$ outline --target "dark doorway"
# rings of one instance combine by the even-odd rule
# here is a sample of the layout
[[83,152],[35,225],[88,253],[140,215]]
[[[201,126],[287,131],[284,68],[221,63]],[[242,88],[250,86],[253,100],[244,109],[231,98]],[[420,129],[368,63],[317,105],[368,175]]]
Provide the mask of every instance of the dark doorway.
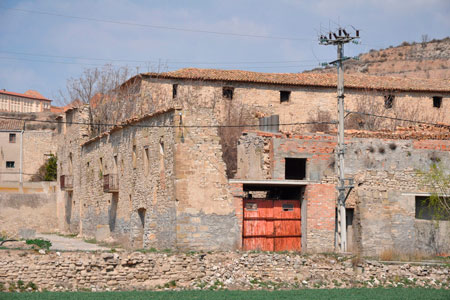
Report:
[[138,208],[138,213],[141,223],[142,228],[146,227],[145,226],[145,217],[146,209],[144,208],[140,208],[139,210]]
[[112,197],[111,204],[109,212],[109,227],[111,232],[115,231],[117,213],[118,199],[118,193],[112,193]]
[[67,192],[67,194],[65,206],[65,214],[66,224],[69,225],[71,224],[72,208],[72,192]]
[[303,180],[306,176],[306,159],[304,158],[285,158],[285,179]]

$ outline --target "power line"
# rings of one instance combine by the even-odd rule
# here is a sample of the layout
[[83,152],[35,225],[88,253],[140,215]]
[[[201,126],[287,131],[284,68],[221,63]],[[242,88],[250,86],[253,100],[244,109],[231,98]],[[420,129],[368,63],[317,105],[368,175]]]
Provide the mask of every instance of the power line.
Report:
[[[144,128],[236,128],[255,127],[259,127],[259,124],[252,124],[230,125],[151,125],[135,124],[119,123],[115,124],[109,123],[102,123],[82,122],[64,121],[42,120],[37,120],[25,119],[17,117],[10,117],[0,116],[0,119],[18,120],[26,122],[36,122],[58,124],[62,124],[79,125],[112,127],[119,126],[126,126]],[[323,122],[315,121],[311,121],[309,122],[281,123],[267,125],[270,126],[290,126],[301,125],[324,124],[329,124],[327,125],[337,124],[337,121],[327,121]]]
[[261,35],[238,33],[225,32],[219,31],[215,31],[196,29],[184,28],[171,26],[157,25],[144,24],[131,22],[110,20],[100,19],[96,18],[75,16],[52,12],[39,11],[33,10],[14,8],[0,6],[2,8],[6,10],[10,10],[43,15],[60,17],[67,18],[90,21],[94,22],[114,24],[149,28],[167,30],[187,32],[201,33],[219,35],[242,37],[258,38],[263,39],[285,40],[298,41],[315,41],[310,38],[303,38],[285,37],[265,35]]
[[[316,60],[311,59],[299,60],[273,61],[225,61],[221,62],[215,61],[216,62],[193,61],[188,61],[177,59],[163,59],[163,61],[171,62],[169,64],[205,64],[209,65],[216,64],[269,64],[288,63],[305,62],[312,62],[318,60],[316,57]],[[89,60],[105,61],[108,62],[112,61],[121,62],[135,62],[148,63],[153,62],[157,63],[162,60],[141,60],[119,59],[98,58],[94,58],[75,56],[69,56],[55,55],[25,52],[5,51],[0,51],[0,53],[12,54],[43,57],[60,58],[70,59]]]
[[374,117],[387,119],[399,121],[414,123],[428,125],[440,127],[445,127],[450,128],[450,125],[448,124],[433,123],[431,122],[421,121],[406,119],[394,117],[385,116],[368,113],[351,111],[346,110],[345,112],[349,114],[356,114],[370,116]]
[[[250,127],[259,127],[258,124],[227,125],[145,125],[135,124],[119,123],[115,124],[111,123],[101,123],[64,121],[46,120],[39,120],[27,119],[16,117],[12,117],[0,116],[0,119],[4,119],[17,120],[27,122],[36,122],[58,124],[83,125],[94,126],[107,126],[111,127],[118,126],[130,126],[148,128],[183,128],[187,127],[196,128],[194,127],[203,128],[224,128],[231,127],[229,128]],[[346,110],[345,112],[348,114],[357,114],[370,116],[375,117],[407,122],[428,125],[440,127],[448,127],[450,128],[449,124],[427,122],[415,120],[392,117],[361,112],[351,111]],[[338,123],[337,121],[310,121],[308,122],[282,123],[275,124],[271,124],[271,126],[283,126],[306,125],[323,124],[334,125]]]
[[[14,60],[31,62],[44,63],[66,64],[67,65],[76,65],[97,66],[103,66],[106,64],[94,63],[71,62],[61,61],[38,60],[32,59],[13,57],[0,57],[0,59],[7,60]],[[248,66],[242,65],[241,68],[256,68],[261,69],[282,68],[289,68],[310,67],[317,66],[316,64],[312,64],[304,65],[299,64],[297,65],[289,65],[255,66]],[[148,65],[142,64],[138,65],[131,65],[128,67],[148,67]],[[172,64],[173,63],[167,63],[168,66]],[[114,64],[114,66],[119,66],[121,65]],[[161,64],[164,66],[165,62]]]

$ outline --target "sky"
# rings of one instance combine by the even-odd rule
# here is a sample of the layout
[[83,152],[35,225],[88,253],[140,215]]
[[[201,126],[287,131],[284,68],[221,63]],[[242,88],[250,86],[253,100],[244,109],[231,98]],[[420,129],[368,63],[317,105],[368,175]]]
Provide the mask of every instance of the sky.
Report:
[[16,1],[0,0],[0,89],[22,93],[29,89],[36,90],[49,99],[58,99],[58,90],[64,90],[67,79],[79,77],[86,68],[100,67],[105,64],[130,67],[134,72],[167,71],[188,67],[249,70],[260,72],[295,73],[318,67],[320,63],[335,60],[337,51],[334,46],[318,45],[318,35],[342,27],[353,32],[352,26],[360,30],[360,44],[345,44],[345,55],[350,56],[407,42],[420,42],[425,34],[431,39],[440,39],[450,35],[450,0],[442,0],[258,0],[254,1],[238,0],[215,1],[197,0],[134,1],[128,0],[79,0],[75,1],[55,0]]

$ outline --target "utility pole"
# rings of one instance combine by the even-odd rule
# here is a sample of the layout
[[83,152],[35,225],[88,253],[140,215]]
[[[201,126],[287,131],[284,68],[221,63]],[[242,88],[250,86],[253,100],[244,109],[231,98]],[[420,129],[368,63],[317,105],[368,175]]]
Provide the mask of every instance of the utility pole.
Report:
[[[338,192],[337,207],[336,249],[338,247],[342,253],[347,251],[346,213],[345,202],[353,186],[353,179],[346,179],[344,172],[344,157],[345,153],[344,130],[344,80],[343,61],[349,58],[343,56],[344,51],[343,48],[344,44],[351,42],[354,40],[359,38],[359,30],[356,30],[354,37],[348,34],[345,29],[339,28],[336,33],[328,32],[328,37],[325,35],[321,35],[319,39],[321,45],[337,45],[337,60],[329,63],[330,64],[337,64],[337,100],[338,117],[339,121],[338,126],[338,147],[337,151],[338,157],[338,183],[337,188]],[[347,180],[348,185],[345,184]]]

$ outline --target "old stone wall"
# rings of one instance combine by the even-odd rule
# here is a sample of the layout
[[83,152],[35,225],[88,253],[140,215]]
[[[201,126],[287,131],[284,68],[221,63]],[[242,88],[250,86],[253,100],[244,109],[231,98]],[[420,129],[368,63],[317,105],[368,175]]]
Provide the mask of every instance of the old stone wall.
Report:
[[57,227],[55,183],[45,182],[36,182],[32,183],[26,183],[22,186],[2,183],[0,187],[0,231],[11,237],[16,237],[21,229],[31,229],[37,232],[52,232],[56,231]]
[[[79,196],[82,190],[80,185],[81,179],[81,149],[80,144],[88,139],[89,135],[89,127],[78,123],[89,123],[89,109],[86,105],[68,110],[64,116],[59,119],[56,138],[57,144],[58,167],[57,172],[58,176],[57,181],[58,185],[57,194],[57,204],[58,226],[59,230],[64,233],[79,233],[80,207],[80,200]],[[66,182],[72,183],[70,187],[65,187],[61,188],[61,175],[67,176]]]
[[418,265],[404,264],[390,265],[368,260],[352,261],[349,257],[341,256],[313,255],[303,256],[296,253],[283,254],[271,253],[243,253],[229,252],[182,254],[144,253],[97,253],[67,252],[42,255],[33,252],[0,250],[0,284],[6,291],[14,283],[16,290],[19,279],[26,285],[30,282],[34,283],[38,290],[61,291],[92,290],[91,291],[170,289],[287,289],[312,288],[389,287],[409,287],[450,288],[449,267],[444,265]]
[[[139,121],[136,125],[127,126],[83,145],[81,161],[81,180],[79,184],[80,191],[79,198],[81,202],[81,234],[86,237],[96,237],[102,240],[112,239],[132,248],[148,248],[152,247],[162,249],[176,247],[176,208],[174,179],[175,147],[175,129],[170,127],[175,124],[175,113],[173,109]],[[104,191],[104,179],[105,175],[114,176],[118,186],[113,192]]]
[[[161,79],[155,78],[143,78],[140,91],[141,95],[139,109],[143,111],[149,111],[163,109],[172,105],[180,105],[186,108],[194,106],[212,108],[216,111],[216,117],[221,121],[226,119],[231,103],[243,106],[255,120],[259,117],[272,115],[276,114],[280,116],[280,124],[286,124],[316,120],[319,112],[328,113],[331,120],[337,120],[336,99],[336,90],[331,88],[266,85],[251,83],[217,82]],[[409,119],[417,119],[435,122],[450,123],[450,99],[448,94],[425,92],[405,92],[346,89],[346,109],[351,110]],[[314,126],[298,125],[283,125],[279,129],[290,132],[309,132],[318,130]],[[234,87],[233,100],[223,99],[221,89],[225,86]],[[385,95],[395,95],[392,108],[385,108]],[[280,102],[280,91],[291,91],[289,101]],[[433,96],[443,96],[440,108],[433,107]],[[374,123],[383,126],[396,123],[388,120],[382,121],[378,120]],[[353,125],[357,124],[363,117],[352,115]],[[177,97],[173,98],[172,93],[173,84],[177,84]],[[375,120],[364,118],[369,127]]]
[[38,169],[44,164],[51,154],[55,155],[57,150],[57,145],[55,141],[55,136],[53,131],[44,131],[28,130],[24,131],[23,144],[23,174],[24,172],[23,181],[29,181],[32,177],[32,175],[37,173]]
[[211,109],[183,110],[183,123],[186,127],[177,135],[176,158],[175,166],[176,172],[177,225],[177,244],[180,249],[226,250],[238,248],[240,235],[234,204],[234,199],[229,187],[226,172],[226,166],[222,158],[222,149],[217,127],[190,127],[194,125],[208,126],[217,125],[217,121],[211,116]]

